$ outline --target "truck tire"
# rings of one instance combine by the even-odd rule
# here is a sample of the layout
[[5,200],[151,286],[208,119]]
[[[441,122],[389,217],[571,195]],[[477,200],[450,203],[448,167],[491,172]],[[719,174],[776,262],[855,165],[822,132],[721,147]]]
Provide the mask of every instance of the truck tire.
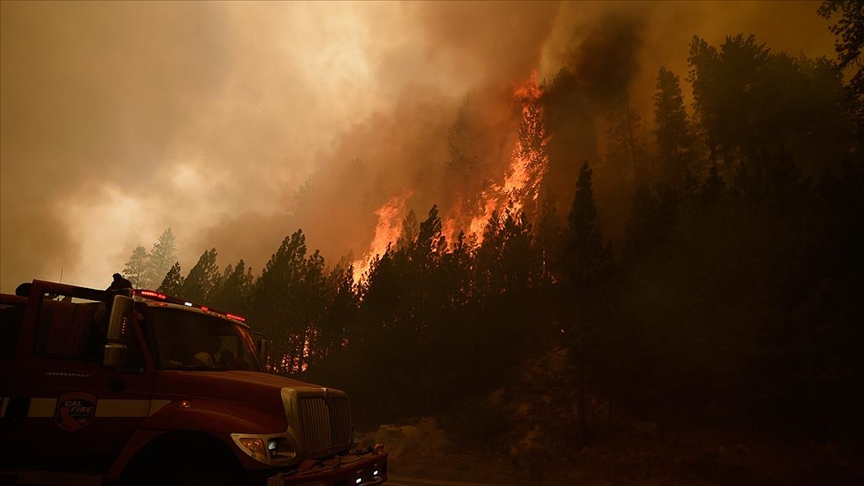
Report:
[[247,484],[245,474],[238,460],[226,446],[216,439],[202,434],[169,434],[156,440],[140,452],[127,467],[122,476],[120,483],[124,486],[164,485],[169,486],[240,486]]

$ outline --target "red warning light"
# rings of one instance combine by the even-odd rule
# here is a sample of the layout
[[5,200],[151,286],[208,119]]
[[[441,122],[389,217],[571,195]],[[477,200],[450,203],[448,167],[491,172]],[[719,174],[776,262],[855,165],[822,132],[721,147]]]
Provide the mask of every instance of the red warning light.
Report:
[[227,318],[236,320],[241,322],[245,322],[245,318],[244,317],[228,313],[226,316]]
[[141,290],[140,292],[139,290],[139,295],[146,297],[156,298],[162,300],[166,299],[166,295],[150,290]]

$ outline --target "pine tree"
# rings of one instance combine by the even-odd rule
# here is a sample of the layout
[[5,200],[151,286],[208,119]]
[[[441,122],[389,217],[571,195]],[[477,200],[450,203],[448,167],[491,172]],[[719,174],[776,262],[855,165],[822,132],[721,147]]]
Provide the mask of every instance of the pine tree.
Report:
[[167,273],[161,284],[158,286],[157,291],[174,296],[179,296],[183,286],[184,280],[182,276],[182,270],[179,262],[174,262]]
[[[549,138],[546,148],[548,155],[548,168],[542,184],[552,191],[557,200],[569,202],[573,189],[573,183],[578,177],[579,165],[572,160],[596,160],[598,156],[597,133],[602,127],[595,126],[594,108],[596,101],[581,84],[577,75],[567,68],[561,68],[550,80],[544,80],[543,92],[541,99],[547,132],[554,135]],[[615,188],[621,183],[616,179],[609,182],[610,188]],[[610,199],[618,199],[618,194],[609,194]],[[601,178],[599,166],[594,176]],[[609,216],[609,211],[604,209],[604,215]],[[567,216],[562,209],[561,216]],[[608,204],[600,204],[607,209]],[[596,188],[599,194],[602,189]]]
[[249,302],[253,278],[251,273],[251,269],[247,269],[242,259],[235,265],[228,264],[223,272],[208,301],[213,307],[224,311],[241,314],[247,314],[250,305]]
[[568,272],[574,282],[578,284],[585,281],[598,266],[604,254],[604,248],[602,234],[597,221],[597,211],[593,195],[592,170],[586,161],[580,170],[579,178],[577,182],[576,195],[568,218],[567,243],[566,247]]
[[540,253],[541,271],[541,276],[546,279],[551,280],[553,275],[560,270],[560,266],[562,247],[562,235],[563,231],[561,219],[558,214],[556,199],[553,193],[549,189],[542,192],[540,204],[540,212],[535,229],[535,245]]
[[442,233],[442,223],[438,213],[437,205],[433,205],[429,212],[426,220],[420,224],[416,239],[415,252],[415,260],[425,266],[432,264],[434,260],[440,256],[446,248],[446,241]]
[[657,79],[657,91],[654,96],[655,102],[655,128],[654,132],[658,153],[659,176],[670,183],[675,187],[681,189],[687,188],[692,190],[699,171],[696,166],[695,139],[687,115],[679,82],[679,77],[661,66]]
[[461,200],[464,205],[471,207],[478,203],[478,196],[488,178],[488,167],[483,162],[484,147],[480,145],[483,140],[483,126],[478,122],[483,119],[477,117],[477,108],[471,101],[470,96],[466,96],[460,105],[455,118],[448,132],[447,143],[448,157],[444,166],[444,175],[446,179],[445,191],[450,192],[449,198]]
[[254,286],[252,314],[255,322],[274,342],[271,365],[277,372],[290,373],[302,371],[307,365],[315,346],[315,336],[324,312],[327,294],[324,273],[324,260],[317,251],[306,259],[306,239],[301,229],[283,240],[277,252],[272,255]]
[[337,266],[331,273],[328,280],[335,293],[326,309],[326,313],[320,325],[320,334],[318,348],[320,353],[324,356],[331,356],[337,354],[342,348],[346,341],[350,344],[350,332],[355,330],[355,324],[357,320],[360,301],[356,291],[353,275],[353,266],[350,265],[346,268]]
[[124,273],[126,277],[132,284],[136,288],[149,288],[150,286],[146,276],[148,269],[148,255],[145,247],[138,245],[133,251],[128,262],[125,264]]
[[[607,148],[604,162],[594,171],[596,196],[604,209],[604,220],[606,230],[612,235],[619,237],[625,232],[625,224],[636,187],[653,182],[653,174],[650,166],[648,145],[645,140],[641,117],[629,107],[629,96],[625,93],[612,108],[608,116],[607,141]],[[571,181],[579,178],[577,173]]]
[[500,293],[503,286],[503,269],[500,255],[503,244],[501,232],[502,218],[498,210],[493,210],[484,228],[482,241],[475,253],[475,286],[481,298]]
[[724,181],[720,175],[717,164],[712,164],[709,170],[708,176],[705,180],[702,185],[700,197],[703,205],[708,206],[712,205],[720,197],[721,197],[726,188]]
[[448,132],[447,145],[449,158],[445,163],[445,170],[447,175],[460,190],[468,188],[472,180],[476,175],[478,159],[473,152],[473,144],[478,135],[473,132],[477,129],[472,126],[470,118],[470,96],[466,96],[462,101],[458,109],[456,117]]
[[396,244],[396,249],[406,249],[412,246],[416,239],[419,231],[418,224],[415,212],[411,209],[404,219],[402,225],[402,230]]
[[629,94],[625,93],[614,106],[608,117],[609,128],[607,133],[608,139],[606,159],[607,172],[609,176],[630,188],[650,182],[651,176],[651,170],[647,155],[647,150],[642,139],[643,125],[641,116],[630,108],[629,99]]
[[531,234],[532,226],[528,221],[525,212],[515,210],[511,204],[506,208],[501,228],[501,240],[503,244],[501,248],[501,261],[503,265],[504,285],[504,291],[510,293],[525,291],[541,274],[542,264],[534,251]]
[[158,240],[153,246],[151,250],[145,279],[147,286],[152,287],[163,281],[176,259],[176,249],[175,238],[171,229],[169,226],[160,236]]
[[838,10],[841,14],[836,24],[830,26],[830,31],[836,36],[835,49],[838,55],[837,66],[840,72],[854,65],[854,73],[851,77],[847,88],[849,92],[858,126],[858,136],[859,144],[864,142],[864,67],[861,62],[861,55],[864,48],[864,4],[859,0],[825,0],[817,11],[823,17],[829,20]]
[[187,300],[197,303],[207,303],[216,281],[219,275],[219,270],[216,262],[217,256],[217,252],[214,247],[201,255],[196,265],[192,268],[182,284],[179,296]]
[[602,234],[598,224],[592,185],[592,171],[586,162],[582,166],[577,183],[575,198],[569,215],[564,259],[566,272],[575,295],[575,321],[571,328],[579,358],[579,425],[581,441],[587,438],[586,405],[586,368],[588,364],[587,353],[592,349],[589,340],[592,333],[591,327],[597,324],[599,311],[601,307],[603,283],[610,271],[611,261],[611,250],[604,244]]

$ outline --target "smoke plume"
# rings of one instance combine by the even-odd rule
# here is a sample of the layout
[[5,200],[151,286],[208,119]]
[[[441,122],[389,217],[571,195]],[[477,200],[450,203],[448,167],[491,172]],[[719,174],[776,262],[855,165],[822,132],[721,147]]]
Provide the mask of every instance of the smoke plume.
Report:
[[833,39],[824,20],[815,14],[819,2],[477,2],[335,3],[263,2],[163,2],[149,3],[3,2],[0,6],[0,282],[0,290],[10,292],[19,282],[39,278],[104,287],[138,244],[149,248],[166,227],[173,227],[185,273],[203,251],[216,246],[222,267],[243,257],[257,274],[284,236],[303,228],[310,249],[319,248],[331,265],[350,252],[359,257],[367,249],[374,232],[375,210],[391,197],[411,188],[407,206],[422,220],[432,204],[451,211],[459,193],[447,168],[453,156],[447,145],[461,108],[469,126],[462,138],[477,172],[487,178],[500,177],[517,135],[519,111],[510,94],[536,71],[542,83],[564,67],[571,69],[599,118],[605,100],[629,89],[635,109],[650,121],[655,74],[662,64],[685,78],[688,43],[695,33],[715,44],[731,33],[752,32],[775,49],[812,56],[832,53]]

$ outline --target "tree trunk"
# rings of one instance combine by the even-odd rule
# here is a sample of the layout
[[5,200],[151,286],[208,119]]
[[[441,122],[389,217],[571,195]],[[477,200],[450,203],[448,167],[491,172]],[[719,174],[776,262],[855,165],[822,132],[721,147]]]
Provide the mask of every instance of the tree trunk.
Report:
[[586,352],[584,323],[585,317],[585,306],[584,287],[579,295],[579,323],[578,328],[579,350],[579,372],[580,376],[579,385],[579,426],[580,444],[583,446],[587,444],[587,420],[586,397],[585,373],[586,360],[585,356]]

